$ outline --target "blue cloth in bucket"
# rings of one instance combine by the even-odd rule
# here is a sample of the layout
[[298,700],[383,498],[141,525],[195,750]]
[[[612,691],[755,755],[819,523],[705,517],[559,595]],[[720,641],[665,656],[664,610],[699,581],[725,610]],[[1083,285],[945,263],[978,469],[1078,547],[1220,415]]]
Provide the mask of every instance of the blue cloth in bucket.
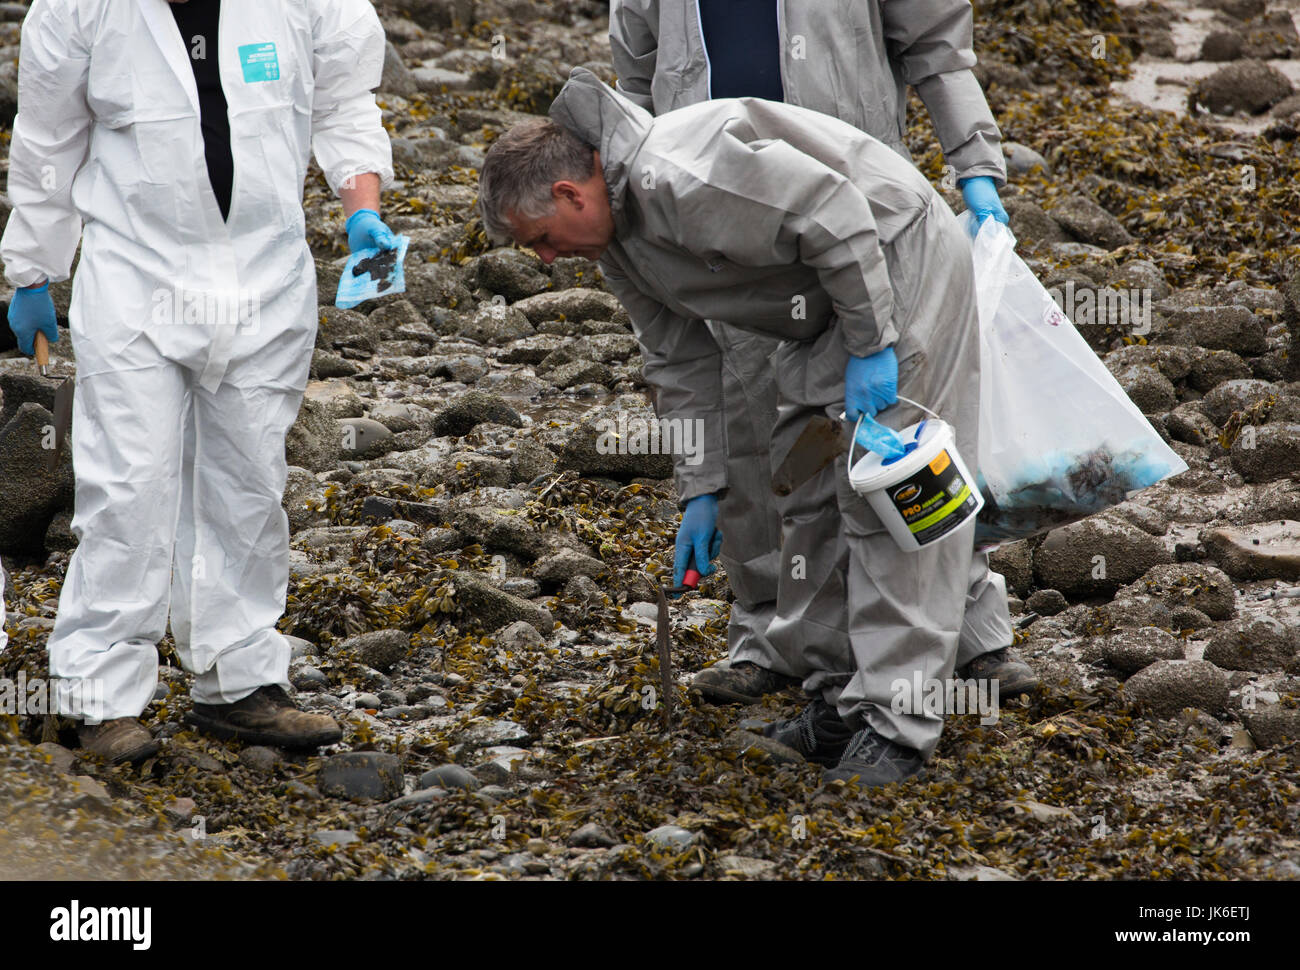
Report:
[[864,415],[855,433],[855,440],[862,447],[879,455],[884,459],[883,464],[888,464],[897,460],[916,448],[916,441],[905,444],[895,431],[879,423],[869,416]]

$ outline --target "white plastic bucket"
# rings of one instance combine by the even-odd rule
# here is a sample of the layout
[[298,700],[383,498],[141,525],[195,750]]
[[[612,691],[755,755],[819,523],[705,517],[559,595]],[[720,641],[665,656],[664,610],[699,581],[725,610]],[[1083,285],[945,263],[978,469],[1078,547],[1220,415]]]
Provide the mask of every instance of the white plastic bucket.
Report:
[[849,480],[855,491],[865,498],[884,523],[900,548],[906,551],[918,551],[954,534],[977,515],[985,501],[955,446],[953,427],[933,416],[897,432],[908,448],[908,454],[888,462],[876,453],[864,450],[857,462],[853,461],[853,449],[856,444],[857,426],[849,454]]

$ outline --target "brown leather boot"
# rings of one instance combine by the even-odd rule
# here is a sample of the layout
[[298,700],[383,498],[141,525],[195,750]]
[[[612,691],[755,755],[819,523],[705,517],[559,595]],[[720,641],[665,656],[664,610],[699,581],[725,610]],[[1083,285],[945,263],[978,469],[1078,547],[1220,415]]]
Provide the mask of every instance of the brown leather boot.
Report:
[[239,701],[223,705],[195,704],[192,711],[185,717],[186,722],[208,735],[222,739],[235,739],[246,743],[297,749],[312,749],[339,742],[343,731],[332,718],[326,715],[306,713],[299,710],[279,685],[264,685]]
[[78,736],[82,749],[113,764],[127,762],[140,762],[156,754],[159,749],[159,744],[137,718],[123,717],[109,720],[95,725],[80,723],[77,729]]

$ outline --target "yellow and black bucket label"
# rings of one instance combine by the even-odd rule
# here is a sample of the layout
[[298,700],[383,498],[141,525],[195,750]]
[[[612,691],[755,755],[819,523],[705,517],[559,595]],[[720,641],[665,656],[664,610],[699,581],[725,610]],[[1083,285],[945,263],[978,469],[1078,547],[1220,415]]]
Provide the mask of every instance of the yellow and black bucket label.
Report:
[[961,474],[957,464],[953,462],[947,450],[942,450],[925,466],[889,489],[890,499],[917,543],[923,545],[933,542],[959,527],[976,511],[978,504],[976,493]]

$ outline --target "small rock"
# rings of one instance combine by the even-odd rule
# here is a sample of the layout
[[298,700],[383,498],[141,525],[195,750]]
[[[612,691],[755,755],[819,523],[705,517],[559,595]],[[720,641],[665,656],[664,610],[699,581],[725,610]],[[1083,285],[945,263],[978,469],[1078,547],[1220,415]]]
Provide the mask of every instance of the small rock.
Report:
[[596,823],[587,823],[573,832],[568,841],[569,846],[581,848],[609,848],[619,843]]
[[1259,114],[1292,93],[1294,89],[1289,79],[1274,67],[1260,60],[1246,59],[1231,63],[1197,82],[1190,90],[1188,96],[1188,111],[1194,115],[1201,106],[1217,114],[1231,114],[1235,112]]
[[684,850],[698,841],[699,835],[679,826],[668,824],[656,828],[645,833],[645,839],[653,845],[661,849],[679,852]]
[[327,847],[333,845],[341,847],[360,841],[359,837],[353,832],[346,830],[318,830],[312,834],[312,838],[320,844]]
[[1054,589],[1043,589],[1031,594],[1025,605],[1029,610],[1042,616],[1053,616],[1068,608],[1069,604],[1064,595]]
[[1133,243],[1133,239],[1118,219],[1086,196],[1072,195],[1057,203],[1050,213],[1051,218],[1079,241],[1111,250]]
[[1159,716],[1171,716],[1185,707],[1193,707],[1209,712],[1221,711],[1226,707],[1228,700],[1228,685],[1226,675],[1209,661],[1171,660],[1159,660],[1135,674],[1125,682],[1123,689],[1125,695],[1130,701]]
[[345,639],[334,648],[334,652],[342,654],[351,653],[362,663],[386,674],[399,662],[406,657],[410,649],[410,636],[405,631],[393,629],[384,629],[365,633]]
[[420,777],[418,783],[418,789],[437,788],[449,790],[456,789],[471,791],[481,788],[481,782],[467,769],[460,765],[454,764],[445,764],[437,767],[423,773]]
[[402,795],[403,783],[400,759],[395,755],[377,752],[349,752],[329,756],[321,762],[318,774],[318,787],[322,794],[333,797],[352,798],[367,798],[387,801]]
[[1291,741],[1300,740],[1300,709],[1283,707],[1279,705],[1270,705],[1255,710],[1243,712],[1243,718],[1253,740],[1258,747],[1267,748]]
[[535,628],[524,621],[516,621],[497,632],[494,637],[497,645],[509,650],[531,650],[542,646],[546,642]]
[[282,758],[279,752],[271,748],[263,746],[251,746],[243,749],[239,755],[240,764],[252,770],[260,772],[271,772],[282,763]]
[[1295,657],[1300,646],[1300,637],[1294,627],[1269,616],[1253,616],[1234,619],[1218,628],[1205,647],[1203,658],[1227,670],[1264,672],[1281,671]]
[[1125,630],[1095,639],[1084,651],[1084,660],[1090,660],[1097,656],[1113,667],[1125,673],[1134,674],[1161,660],[1183,660],[1184,650],[1182,643],[1167,631],[1153,627],[1144,627],[1134,630]]
[[1300,521],[1282,520],[1243,526],[1226,526],[1208,530],[1201,538],[1210,557],[1216,560],[1223,571],[1238,581],[1273,578],[1291,580],[1300,579]]

